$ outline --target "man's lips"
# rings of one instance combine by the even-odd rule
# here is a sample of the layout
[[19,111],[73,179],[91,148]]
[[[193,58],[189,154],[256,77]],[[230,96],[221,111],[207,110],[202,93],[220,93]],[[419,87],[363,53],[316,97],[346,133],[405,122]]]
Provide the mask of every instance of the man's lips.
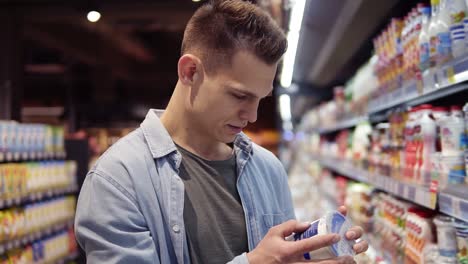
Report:
[[245,126],[239,126],[229,125],[228,123],[228,127],[233,131],[237,133],[241,132],[244,127]]

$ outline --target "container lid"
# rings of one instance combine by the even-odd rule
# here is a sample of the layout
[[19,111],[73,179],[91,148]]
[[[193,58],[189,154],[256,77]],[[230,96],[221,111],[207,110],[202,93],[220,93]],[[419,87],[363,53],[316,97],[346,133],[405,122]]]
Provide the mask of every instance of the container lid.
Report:
[[430,110],[432,109],[432,105],[428,104],[422,104],[424,105],[420,105],[418,110]]
[[442,215],[438,215],[438,216],[434,218],[434,223],[438,226],[452,226],[453,228],[454,222],[453,218],[448,216]]
[[458,105],[454,105],[450,107],[450,110],[453,111],[461,111],[462,109],[462,107]]
[[352,227],[351,222],[347,218],[337,211],[332,211],[334,212],[329,212],[325,215],[324,219],[326,220],[326,224],[328,233],[335,233],[340,235],[341,239],[340,241],[330,246],[331,251],[337,256],[344,256],[346,255],[351,256],[355,255],[353,248],[354,243],[355,245],[355,240],[347,240],[345,237],[346,232]]
[[438,106],[440,107],[434,107],[433,110],[435,112],[448,112],[448,108],[446,107],[442,107]]

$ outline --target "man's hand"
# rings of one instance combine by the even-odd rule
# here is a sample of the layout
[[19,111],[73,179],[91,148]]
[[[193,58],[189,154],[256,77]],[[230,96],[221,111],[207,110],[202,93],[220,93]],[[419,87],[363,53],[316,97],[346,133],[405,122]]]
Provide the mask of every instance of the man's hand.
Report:
[[[296,241],[286,241],[285,238],[293,233],[299,233],[304,231],[311,225],[308,223],[302,223],[295,220],[289,220],[289,221],[271,228],[263,239],[253,251],[246,253],[250,264],[298,263],[305,262],[304,253],[309,252],[324,247],[332,245],[340,240],[340,236],[336,234],[322,235],[318,235],[307,239]],[[324,264],[347,263],[355,263],[352,257],[341,257],[336,259],[324,260],[316,263]]]
[[[356,240],[361,238],[364,232],[362,228],[359,226],[355,226],[351,228],[350,228],[345,235],[347,240]],[[359,254],[364,252],[367,251],[368,247],[368,242],[366,241],[359,241],[361,242],[354,244],[353,248],[356,254]],[[339,206],[338,211],[342,214],[346,216],[347,212],[347,210],[345,206]]]
[[[250,264],[302,263],[307,262],[304,258],[304,253],[312,251],[332,245],[340,240],[340,236],[336,234],[322,235],[318,235],[307,239],[296,241],[287,241],[284,239],[294,233],[300,233],[306,230],[311,225],[308,223],[302,223],[295,220],[291,220],[282,224],[272,227],[255,249],[247,254],[248,259]],[[309,263],[326,264],[337,264],[356,263],[351,256],[344,256],[331,259],[316,261],[308,261]],[[355,240],[360,238],[363,234],[363,228],[356,226],[348,230],[345,235],[347,240]],[[368,242],[362,241],[353,246],[355,253],[359,254],[368,250]],[[337,210],[345,216],[347,212],[346,207],[342,206]]]

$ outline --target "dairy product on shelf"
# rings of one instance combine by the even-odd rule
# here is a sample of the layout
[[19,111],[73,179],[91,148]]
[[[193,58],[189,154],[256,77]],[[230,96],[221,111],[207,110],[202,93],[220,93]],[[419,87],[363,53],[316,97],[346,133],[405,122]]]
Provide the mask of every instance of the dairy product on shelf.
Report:
[[451,22],[450,30],[452,45],[452,54],[455,59],[461,56],[466,53],[466,38],[464,26],[463,22],[466,17],[467,7],[464,0],[453,0],[449,3],[451,4],[449,8],[450,12]]
[[429,7],[423,7],[421,11],[422,15],[422,24],[421,31],[420,33],[418,43],[419,41],[419,51],[420,71],[422,72],[429,68],[430,66],[430,48],[429,27],[431,16],[431,8]]

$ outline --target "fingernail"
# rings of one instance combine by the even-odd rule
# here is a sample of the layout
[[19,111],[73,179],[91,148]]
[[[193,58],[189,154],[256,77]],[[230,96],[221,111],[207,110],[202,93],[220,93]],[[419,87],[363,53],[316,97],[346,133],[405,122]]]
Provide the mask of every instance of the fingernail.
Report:
[[341,239],[339,235],[335,235],[332,241],[334,243],[336,243],[340,241],[340,239]]
[[362,249],[363,248],[359,245],[355,245],[354,248],[355,252],[360,252]]
[[356,237],[356,233],[354,231],[350,231],[349,233],[348,231],[348,238],[350,239],[354,239]]

